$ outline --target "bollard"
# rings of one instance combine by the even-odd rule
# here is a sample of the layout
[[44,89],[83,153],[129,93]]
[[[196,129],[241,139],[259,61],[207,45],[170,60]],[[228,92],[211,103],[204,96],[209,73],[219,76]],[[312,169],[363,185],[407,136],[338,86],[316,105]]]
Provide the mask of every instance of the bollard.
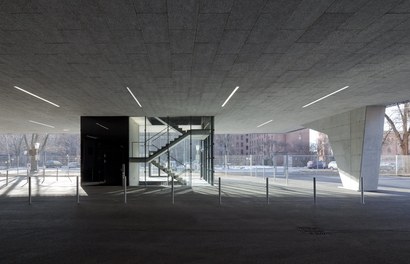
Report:
[[174,179],[175,178],[171,177],[171,197],[172,203],[173,205],[175,200],[174,199],[175,195],[174,190]]
[[286,185],[288,185],[288,168],[286,168],[285,171],[286,181]]
[[126,205],[127,201],[127,183],[125,175],[123,177],[124,193],[124,202]]
[[316,179],[317,178],[313,177],[313,193],[314,203],[316,206]]
[[56,177],[56,181],[58,181],[58,168],[57,166]]
[[266,201],[268,205],[269,203],[269,179],[267,176],[266,181]]
[[31,195],[31,176],[28,176],[28,187],[29,191],[28,189],[29,193],[29,204],[30,206],[32,202]]
[[126,205],[127,201],[127,177],[125,177],[125,164],[122,164],[121,168],[122,180],[122,185],[124,188],[124,202]]
[[122,175],[122,179],[124,191],[124,202],[126,205],[127,201],[127,191],[126,186],[127,184],[125,172],[125,164],[122,164],[122,169],[121,167]]
[[43,166],[43,177],[45,177],[45,168]]
[[218,181],[218,187],[219,201],[219,205],[221,205],[221,179],[219,176]]
[[360,183],[361,199],[361,203],[364,204],[365,204],[364,199],[364,185],[363,181],[364,183],[363,177],[360,177]]
[[275,182],[276,178],[276,166],[274,166],[273,174],[274,180]]
[[6,174],[6,187],[8,184],[8,178],[9,172],[7,169]]
[[80,203],[79,194],[79,177],[77,174],[76,181],[76,189],[77,203],[78,204]]

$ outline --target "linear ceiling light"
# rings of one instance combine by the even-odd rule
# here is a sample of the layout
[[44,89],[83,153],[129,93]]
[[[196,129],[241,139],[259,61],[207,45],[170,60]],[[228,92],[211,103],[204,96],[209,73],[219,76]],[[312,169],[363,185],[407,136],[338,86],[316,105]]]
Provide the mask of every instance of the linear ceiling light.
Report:
[[325,96],[322,97],[310,103],[303,106],[302,108],[304,108],[316,103],[322,100],[339,92],[348,88],[350,87],[348,86],[346,86],[342,88]]
[[257,126],[257,128],[261,127],[273,121],[274,120],[270,120],[268,121],[263,123]]
[[40,125],[45,126],[51,128],[55,128],[55,127],[50,125],[38,122],[32,120],[28,120],[29,122]]
[[15,88],[34,97],[46,102],[54,106],[59,107],[60,107],[60,106],[54,103],[39,96],[25,90],[17,86],[14,86],[14,88]]
[[98,123],[95,124],[107,130],[109,130],[109,128],[102,125]]
[[223,108],[226,104],[234,94],[239,88],[239,86],[237,86],[232,92],[222,105]]
[[139,106],[139,107],[143,108],[142,107],[139,101],[138,100],[135,96],[130,89],[131,88],[126,87],[128,91],[137,103]]

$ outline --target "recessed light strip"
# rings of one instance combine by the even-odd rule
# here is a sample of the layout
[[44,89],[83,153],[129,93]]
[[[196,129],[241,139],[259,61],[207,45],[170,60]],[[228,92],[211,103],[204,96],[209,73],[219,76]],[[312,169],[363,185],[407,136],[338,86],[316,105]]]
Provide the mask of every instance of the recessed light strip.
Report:
[[261,127],[273,121],[274,120],[270,120],[268,121],[263,123],[257,126],[257,128]]
[[29,122],[40,125],[51,128],[55,128],[55,127],[50,125],[38,122],[32,120],[28,120]]
[[25,90],[17,86],[14,86],[14,88],[15,88],[34,97],[46,102],[54,106],[59,107],[60,107],[60,106],[54,103],[39,96]]
[[128,87],[126,87],[128,91],[137,103],[139,106],[139,107],[143,108],[142,107],[140,103],[133,93],[132,92]]
[[109,130],[109,128],[102,125],[98,123],[95,124],[107,130]]
[[223,108],[226,104],[234,94],[239,88],[239,86],[237,86],[232,92],[222,105]]
[[316,103],[322,100],[339,92],[348,88],[350,87],[348,86],[346,86],[342,88],[325,96],[322,97],[310,103],[303,106],[302,108],[304,108]]

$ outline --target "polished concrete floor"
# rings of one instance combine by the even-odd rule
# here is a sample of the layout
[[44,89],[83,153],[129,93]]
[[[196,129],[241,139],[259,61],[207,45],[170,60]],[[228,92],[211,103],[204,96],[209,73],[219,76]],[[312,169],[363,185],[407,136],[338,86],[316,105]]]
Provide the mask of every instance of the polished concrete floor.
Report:
[[[0,263],[410,263],[410,196],[409,189],[410,179],[397,177],[382,177],[379,192],[365,192],[365,204],[361,204],[360,193],[342,189],[336,175],[317,175],[317,204],[313,204],[311,175],[303,175],[289,179],[288,184],[284,178],[269,179],[269,205],[266,199],[265,178],[243,176],[239,177],[221,175],[222,198],[220,206],[217,187],[198,184],[192,188],[175,187],[175,203],[172,204],[170,187],[134,187],[128,189],[126,205],[121,187],[107,187],[87,186],[81,191],[80,204],[76,203],[74,180],[60,179],[58,183],[50,178],[33,185],[40,189],[33,194],[31,206],[20,187],[27,190],[23,180],[15,186],[17,194],[13,195],[14,191],[3,192],[0,197]],[[61,187],[68,191],[65,196],[61,196]]]

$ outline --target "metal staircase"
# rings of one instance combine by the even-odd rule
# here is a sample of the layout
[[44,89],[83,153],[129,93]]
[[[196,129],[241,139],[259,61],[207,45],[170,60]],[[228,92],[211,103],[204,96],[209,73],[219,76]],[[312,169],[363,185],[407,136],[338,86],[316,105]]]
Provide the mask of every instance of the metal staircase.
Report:
[[[160,159],[169,161],[170,155],[170,150],[175,147],[189,137],[203,140],[210,135],[211,131],[210,129],[192,129],[185,131],[176,125],[169,122],[168,123],[155,116],[156,124],[161,124],[166,127],[149,139],[145,141],[145,146],[149,147],[146,157],[130,157],[128,161],[132,162],[152,164],[160,170],[166,173],[173,181],[183,185],[187,184],[186,180],[181,176],[192,169],[188,169],[184,164],[175,160],[185,167],[183,170],[178,172],[171,169],[169,163],[167,167],[161,164]],[[160,157],[165,154],[169,154],[165,160]],[[172,135],[170,139],[170,129]]]
[[203,179],[213,185],[213,154],[213,141],[214,121],[213,117],[203,116],[177,116],[175,117],[155,117],[135,118],[134,122],[138,124],[137,130],[138,134],[131,135],[132,140],[129,161],[139,178],[141,182],[145,182],[145,184],[161,184],[179,183],[184,185],[191,184],[193,175],[200,174]]
[[168,174],[172,179],[183,185],[187,184],[186,183],[186,181],[182,178],[180,176],[187,171],[189,171],[189,169],[185,169],[181,172],[177,174],[171,170],[170,170],[166,167],[162,165],[156,161],[155,160],[151,162],[151,164]]
[[182,134],[178,137],[172,140],[157,150],[149,153],[151,154],[147,157],[130,157],[129,160],[131,162],[143,162],[152,163],[155,159],[169,150],[176,146],[186,138],[189,136],[205,135],[209,135],[210,131],[208,130],[200,129],[196,129],[194,130],[182,131]]

